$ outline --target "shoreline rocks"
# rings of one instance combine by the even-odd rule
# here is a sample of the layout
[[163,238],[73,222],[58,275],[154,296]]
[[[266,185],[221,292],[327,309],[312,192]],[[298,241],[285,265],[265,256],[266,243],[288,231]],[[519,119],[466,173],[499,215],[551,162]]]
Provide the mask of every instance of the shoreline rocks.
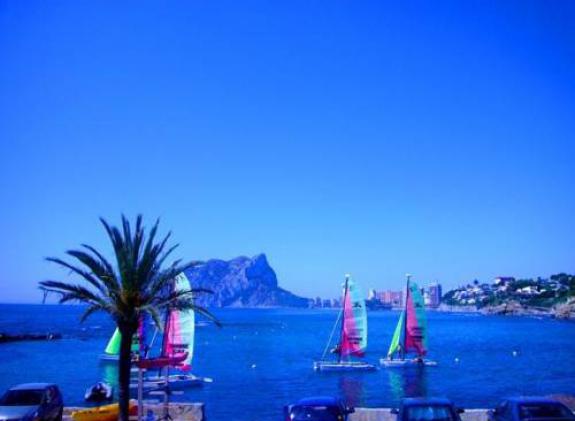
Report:
[[575,319],[575,297],[566,302],[558,304],[553,307],[553,316],[558,319]]
[[21,341],[34,341],[45,340],[45,341],[61,339],[62,335],[58,333],[36,334],[14,334],[0,333],[0,343],[14,342]]
[[575,298],[563,303],[561,303],[549,308],[527,306],[513,300],[508,302],[492,306],[488,306],[480,308],[473,306],[458,306],[442,304],[434,311],[457,313],[473,313],[487,315],[533,316],[549,317],[553,318],[567,320],[575,320]]

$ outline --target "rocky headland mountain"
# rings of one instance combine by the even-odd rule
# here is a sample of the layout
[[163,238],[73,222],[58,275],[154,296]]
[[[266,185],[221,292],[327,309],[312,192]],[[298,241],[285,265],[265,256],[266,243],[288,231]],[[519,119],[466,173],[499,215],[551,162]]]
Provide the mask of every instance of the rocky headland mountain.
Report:
[[243,256],[238,257],[228,261],[213,259],[200,266],[186,271],[186,275],[190,281],[193,288],[205,288],[211,290],[214,294],[199,294],[196,300],[197,304],[208,307],[309,307],[309,299],[297,296],[279,287],[276,274],[269,264],[265,254],[260,254],[251,258]]

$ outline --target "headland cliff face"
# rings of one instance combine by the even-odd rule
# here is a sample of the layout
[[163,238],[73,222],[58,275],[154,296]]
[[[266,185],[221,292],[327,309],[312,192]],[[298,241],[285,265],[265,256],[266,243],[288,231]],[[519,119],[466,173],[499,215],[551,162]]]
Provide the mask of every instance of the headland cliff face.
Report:
[[214,294],[200,294],[196,299],[197,304],[207,307],[308,307],[309,300],[295,295],[279,287],[276,274],[267,261],[265,254],[260,254],[251,258],[242,256],[228,261],[213,259],[200,266],[187,270],[186,274],[193,288],[203,288],[211,290]]

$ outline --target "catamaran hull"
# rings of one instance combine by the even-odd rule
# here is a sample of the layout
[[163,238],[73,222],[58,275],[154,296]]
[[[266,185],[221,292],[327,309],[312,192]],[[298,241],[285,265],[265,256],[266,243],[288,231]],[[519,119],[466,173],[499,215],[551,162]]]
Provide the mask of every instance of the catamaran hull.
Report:
[[385,358],[380,358],[380,364],[385,367],[390,368],[414,367],[431,366],[437,366],[437,362],[430,360],[425,360],[419,361],[411,359],[396,359],[392,360]]
[[322,361],[314,362],[314,370],[319,371],[372,371],[378,368],[374,365],[363,362],[342,362]]
[[[201,377],[190,375],[170,375],[168,380],[169,388],[172,390],[184,390],[189,388],[200,387],[207,383],[212,383],[214,379]],[[165,388],[166,381],[164,376],[161,377],[146,377],[143,383],[144,392],[159,390]],[[137,390],[139,384],[135,383],[130,383],[130,389]]]

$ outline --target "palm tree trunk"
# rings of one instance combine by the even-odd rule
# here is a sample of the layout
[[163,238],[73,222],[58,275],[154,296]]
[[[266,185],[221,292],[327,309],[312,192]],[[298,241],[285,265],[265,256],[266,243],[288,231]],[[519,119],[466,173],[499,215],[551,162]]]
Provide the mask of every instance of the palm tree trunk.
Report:
[[132,338],[136,330],[128,326],[119,326],[121,337],[119,361],[119,421],[129,421],[129,406],[130,392],[129,387],[130,383],[131,355]]

